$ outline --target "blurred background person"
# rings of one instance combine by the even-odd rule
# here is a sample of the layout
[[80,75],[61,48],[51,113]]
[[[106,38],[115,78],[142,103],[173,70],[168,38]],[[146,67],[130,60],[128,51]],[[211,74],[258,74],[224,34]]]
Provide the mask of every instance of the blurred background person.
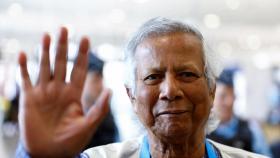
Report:
[[273,158],[279,158],[280,156],[280,141],[279,140],[277,141],[273,143],[272,143],[270,147],[271,147],[271,151],[272,151]]
[[234,73],[239,70],[236,68],[228,68],[223,70],[223,71],[217,80],[215,97],[213,109],[218,116],[220,120],[220,124],[215,131],[208,135],[208,138],[227,145],[243,149],[249,151],[271,156],[271,152],[264,136],[261,128],[256,121],[250,121],[242,119],[234,114],[233,106],[235,101],[234,80]]
[[280,68],[277,66],[275,66],[271,68],[271,72],[272,86],[270,87],[269,98],[269,104],[271,107],[270,113],[268,116],[268,122],[275,125],[280,124]]
[[[271,69],[271,74],[272,84],[269,90],[269,95],[268,100],[269,98],[269,104],[271,108],[269,113],[267,123],[268,121],[269,126],[268,126],[270,129],[269,134],[274,135],[276,135],[273,133],[280,133],[280,130],[277,130],[277,126],[279,126],[280,124],[280,67],[276,66],[273,66]],[[279,158],[280,156],[280,138],[276,139],[273,139],[271,142],[271,149],[273,156],[273,158]]]
[[[103,82],[103,73],[104,61],[99,58],[92,52],[90,52],[89,55],[88,71],[86,79],[82,96],[82,103],[85,114],[96,101],[98,97],[101,93],[104,87]],[[113,117],[111,110],[109,112],[103,121],[99,126],[97,130],[93,136],[92,139],[86,147],[85,149],[96,146],[104,145],[118,141],[118,130]]]
[[[11,74],[14,72],[12,68],[11,67],[7,67],[7,68],[4,74],[5,74],[5,80],[2,80],[4,81],[0,83],[0,115],[0,147],[2,147],[5,152],[5,156],[10,157],[14,157],[14,150],[17,144],[17,143],[19,136],[18,121],[19,91],[19,87],[15,79]],[[3,144],[1,144],[1,141],[3,141]]]
[[[17,84],[15,83],[13,90],[14,90],[12,97],[11,95],[10,98],[6,98],[7,100],[5,113],[4,114],[3,123],[2,127],[5,128],[6,125],[11,125],[15,127],[17,130],[18,122],[18,117],[19,99],[19,88]],[[5,136],[6,135],[10,135],[10,132],[5,133],[4,131]]]

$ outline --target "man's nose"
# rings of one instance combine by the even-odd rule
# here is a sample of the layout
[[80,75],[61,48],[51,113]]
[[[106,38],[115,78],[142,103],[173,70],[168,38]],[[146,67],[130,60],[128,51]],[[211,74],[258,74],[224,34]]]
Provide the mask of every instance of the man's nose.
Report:
[[175,77],[170,76],[166,76],[161,84],[160,89],[160,96],[159,94],[160,99],[171,101],[175,100],[180,99],[183,97],[183,92],[181,88],[180,84],[176,79]]

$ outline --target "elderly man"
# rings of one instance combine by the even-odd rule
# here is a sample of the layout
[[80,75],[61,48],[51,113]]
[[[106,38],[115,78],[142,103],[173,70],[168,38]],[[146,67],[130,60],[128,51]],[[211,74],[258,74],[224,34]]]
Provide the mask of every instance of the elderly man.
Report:
[[[205,51],[205,44],[199,31],[182,23],[162,18],[156,18],[148,21],[138,30],[127,45],[126,56],[128,79],[125,86],[133,107],[140,120],[147,130],[147,134],[140,138],[133,140],[89,149],[78,156],[101,158],[175,158],[179,157],[194,158],[213,157],[237,158],[246,157],[257,158],[262,156],[226,146],[205,139],[207,125],[213,120],[209,118],[215,92],[215,79],[218,75],[214,61],[210,59],[212,55]],[[55,68],[53,74],[50,70],[48,53],[50,40],[48,35],[44,35],[43,46],[43,52],[38,84],[32,87],[26,67],[26,56],[22,53],[19,58],[23,81],[23,93],[21,97],[20,118],[20,125],[23,147],[31,157],[74,157],[79,154],[88,140],[93,130],[96,130],[98,124],[108,110],[107,106],[110,94],[109,90],[104,90],[99,99],[86,115],[83,114],[80,100],[86,73],[87,54],[89,43],[87,39],[83,38],[80,44],[80,49],[77,61],[72,72],[70,84],[65,82],[67,37],[67,30],[62,28],[57,51]]]

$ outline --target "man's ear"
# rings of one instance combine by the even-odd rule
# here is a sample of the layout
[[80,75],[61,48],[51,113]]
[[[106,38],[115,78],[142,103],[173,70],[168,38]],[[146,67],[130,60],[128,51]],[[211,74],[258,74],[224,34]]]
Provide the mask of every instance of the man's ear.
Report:
[[212,103],[213,104],[215,97],[216,88],[216,84],[212,87],[214,88],[209,89],[211,90],[209,91]]
[[216,83],[214,86],[210,91],[210,95],[213,100],[214,100],[215,96],[216,88]]
[[134,95],[133,95],[131,87],[130,87],[126,85],[125,84],[126,91],[129,98],[132,104],[133,104],[133,103],[135,99]]
[[137,114],[137,108],[135,104],[135,97],[132,91],[131,87],[129,87],[126,85],[125,84],[126,91],[129,98],[131,102],[134,112]]

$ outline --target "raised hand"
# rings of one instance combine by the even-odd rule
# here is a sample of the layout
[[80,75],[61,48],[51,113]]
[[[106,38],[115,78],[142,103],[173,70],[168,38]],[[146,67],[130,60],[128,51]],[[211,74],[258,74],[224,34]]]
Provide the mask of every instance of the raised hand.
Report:
[[81,152],[100,122],[108,111],[108,104],[110,93],[108,90],[104,90],[96,103],[85,116],[83,113],[81,102],[81,96],[87,71],[87,54],[89,47],[89,42],[87,38],[83,38],[80,43],[78,56],[71,74],[71,78],[69,83],[65,83],[67,56],[67,49],[68,45],[66,28],[61,28],[57,49],[54,72],[51,73],[49,56],[50,38],[48,34],[44,35],[42,44],[43,46],[43,51],[41,59],[39,78],[37,83],[34,87],[31,83],[27,69],[27,62],[26,55],[22,52],[19,56],[19,62],[21,71],[22,83],[22,87],[20,100],[19,119],[20,132],[22,141],[27,151],[34,157],[73,157]]

